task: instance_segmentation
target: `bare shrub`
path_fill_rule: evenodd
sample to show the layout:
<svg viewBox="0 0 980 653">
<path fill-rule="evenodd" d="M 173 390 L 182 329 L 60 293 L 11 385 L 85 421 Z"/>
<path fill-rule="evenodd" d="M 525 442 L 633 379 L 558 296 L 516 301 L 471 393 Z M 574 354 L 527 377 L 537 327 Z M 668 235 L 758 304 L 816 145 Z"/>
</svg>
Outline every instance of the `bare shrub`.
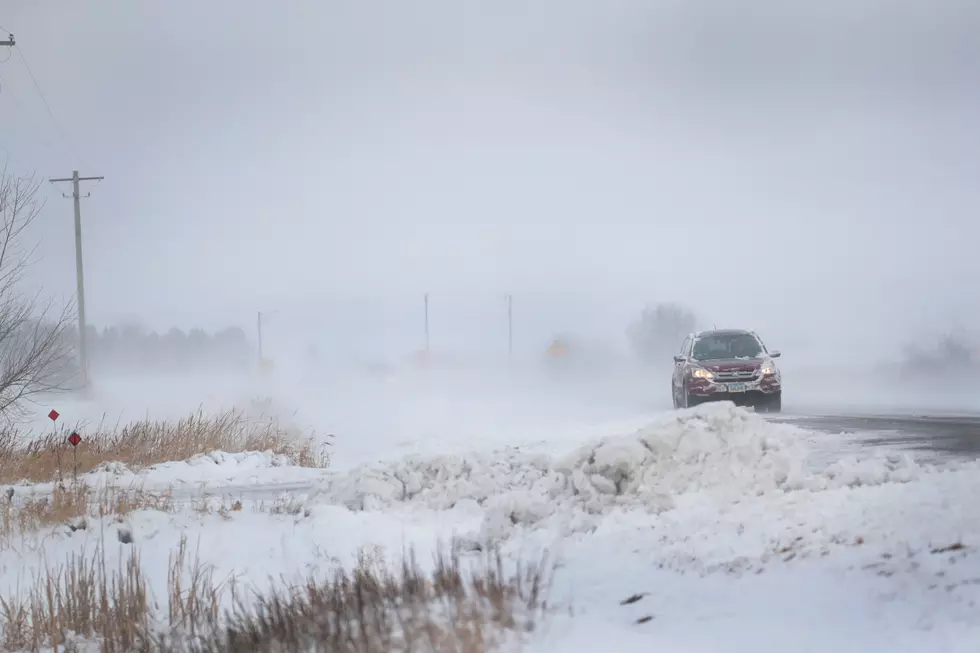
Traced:
<svg viewBox="0 0 980 653">
<path fill-rule="evenodd" d="M 94 511 L 99 517 L 111 516 L 124 516 L 138 510 L 152 510 L 171 513 L 176 511 L 176 505 L 174 501 L 172 491 L 156 492 L 145 491 L 141 488 L 120 488 L 113 486 L 107 486 L 100 491 L 95 504 L 98 510 Z"/>
<path fill-rule="evenodd" d="M 306 507 L 302 501 L 298 500 L 294 497 L 288 496 L 284 496 L 279 498 L 266 508 L 263 503 L 262 507 L 270 514 L 286 515 L 297 516 L 305 512 Z"/>
<path fill-rule="evenodd" d="M 200 410 L 179 421 L 159 421 L 143 420 L 131 423 L 120 429 L 88 433 L 73 452 L 61 432 L 25 442 L 14 429 L 0 432 L 0 483 L 10 483 L 24 480 L 42 482 L 62 477 L 65 471 L 71 472 L 76 460 L 78 474 L 90 472 L 107 463 L 119 462 L 134 470 L 165 462 L 185 460 L 199 454 L 220 451 L 231 453 L 250 451 L 266 451 L 287 456 L 295 464 L 307 467 L 326 467 L 330 461 L 326 447 L 313 436 L 298 436 L 280 427 L 277 422 L 250 420 L 241 411 L 231 410 L 215 415 L 206 415 Z"/>
<path fill-rule="evenodd" d="M 4 168 L 0 173 L 0 416 L 8 420 L 24 409 L 24 404 L 36 395 L 61 390 L 69 380 L 66 375 L 73 354 L 70 333 L 73 323 L 73 311 L 70 306 L 56 311 L 52 302 L 43 302 L 38 294 L 30 295 L 23 292 L 21 283 L 30 264 L 35 247 L 25 247 L 22 241 L 26 230 L 38 215 L 41 207 L 38 200 L 39 180 L 32 177 L 25 178 L 13 176 Z"/>
<path fill-rule="evenodd" d="M 283 653 L 319 651 L 342 653 L 447 652 L 484 653 L 533 630 L 545 615 L 553 567 L 545 557 L 536 565 L 505 574 L 500 553 L 492 553 L 467 572 L 456 550 L 438 555 L 432 573 L 424 572 L 411 552 L 397 571 L 389 570 L 377 556 L 364 555 L 352 573 L 338 569 L 326 579 L 311 578 L 287 589 L 270 593 L 252 592 L 252 602 L 237 594 L 233 583 L 215 581 L 212 569 L 189 557 L 185 539 L 169 560 L 167 617 L 162 619 L 151 597 L 135 549 L 114 568 L 106 566 L 104 554 L 94 562 L 83 555 L 73 554 L 65 565 L 38 578 L 25 598 L 0 598 L 0 621 L 3 649 L 37 652 L 73 641 L 72 637 L 96 643 L 104 653 L 139 651 L 147 653 Z M 232 608 L 220 616 L 219 608 L 230 589 Z"/>
</svg>

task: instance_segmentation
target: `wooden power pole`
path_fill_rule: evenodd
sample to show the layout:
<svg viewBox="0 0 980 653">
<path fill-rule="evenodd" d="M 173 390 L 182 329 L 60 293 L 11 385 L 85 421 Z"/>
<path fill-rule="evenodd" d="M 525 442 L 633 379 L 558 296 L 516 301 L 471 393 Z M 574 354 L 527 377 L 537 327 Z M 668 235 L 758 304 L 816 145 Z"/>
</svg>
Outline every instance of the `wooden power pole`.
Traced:
<svg viewBox="0 0 980 653">
<path fill-rule="evenodd" d="M 73 198 L 74 204 L 74 221 L 76 268 L 77 298 L 78 304 L 79 350 L 80 363 L 83 386 L 88 388 L 89 380 L 89 372 L 87 342 L 83 265 L 82 248 L 80 199 L 81 199 L 79 186 L 81 181 L 101 181 L 105 177 L 80 177 L 76 169 L 70 178 L 49 179 L 50 183 L 72 182 L 72 194 L 64 196 Z M 84 197 L 90 197 L 89 193 Z"/>
<path fill-rule="evenodd" d="M 261 311 L 258 311 L 257 316 L 257 326 L 258 348 L 258 355 L 260 370 L 261 370 L 263 363 L 264 358 L 263 355 L 262 328 L 262 317 L 263 315 Z"/>
<path fill-rule="evenodd" d="M 513 356 L 513 296 L 509 293 L 506 297 L 508 330 L 508 355 L 509 361 Z"/>
<path fill-rule="evenodd" d="M 429 320 L 429 295 L 427 292 L 424 296 L 424 324 L 425 346 L 425 352 L 427 358 L 430 353 L 430 343 Z"/>
</svg>

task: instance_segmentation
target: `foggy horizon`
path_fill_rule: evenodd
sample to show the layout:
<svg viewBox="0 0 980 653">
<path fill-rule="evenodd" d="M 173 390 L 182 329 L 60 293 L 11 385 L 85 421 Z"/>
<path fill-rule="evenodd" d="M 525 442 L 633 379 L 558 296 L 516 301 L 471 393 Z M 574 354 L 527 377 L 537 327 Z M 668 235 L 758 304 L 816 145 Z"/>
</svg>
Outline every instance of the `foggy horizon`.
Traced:
<svg viewBox="0 0 980 653">
<path fill-rule="evenodd" d="M 429 292 L 446 328 L 469 319 L 502 320 L 501 297 L 510 293 L 537 331 L 621 333 L 648 303 L 681 302 L 711 324 L 756 328 L 769 340 L 793 340 L 803 323 L 824 349 L 892 350 L 923 335 L 980 328 L 980 312 L 968 293 L 980 280 L 971 242 L 976 238 L 980 90 L 973 81 L 980 59 L 980 9 L 969 2 L 871 2 L 860 5 L 759 2 L 741 7 L 642 2 L 505 4 L 428 2 L 406 7 L 384 2 L 267 9 L 236 3 L 105 3 L 95 10 L 11 0 L 0 15 L 0 26 L 13 33 L 65 134 L 53 123 L 16 52 L 0 68 L 0 121 L 22 127 L 0 138 L 10 171 L 40 176 L 105 175 L 82 205 L 88 322 L 99 327 L 137 321 L 157 330 L 238 326 L 250 333 L 256 311 L 282 311 L 281 322 L 334 324 L 350 306 L 383 305 L 421 339 L 421 296 Z M 32 282 L 59 297 L 75 294 L 71 202 L 44 180 L 45 206 L 35 229 L 43 259 L 32 269 Z M 347 321 L 359 329 L 381 310 L 365 308 Z"/>
</svg>

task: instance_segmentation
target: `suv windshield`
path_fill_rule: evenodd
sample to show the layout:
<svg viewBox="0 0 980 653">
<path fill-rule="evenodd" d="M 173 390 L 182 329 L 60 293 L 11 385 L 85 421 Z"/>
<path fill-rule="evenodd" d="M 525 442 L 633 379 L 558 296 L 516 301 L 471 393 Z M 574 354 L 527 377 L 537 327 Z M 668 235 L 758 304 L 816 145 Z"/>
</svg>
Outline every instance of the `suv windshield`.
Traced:
<svg viewBox="0 0 980 653">
<path fill-rule="evenodd" d="M 696 341 L 693 348 L 692 357 L 697 361 L 739 358 L 758 358 L 763 352 L 761 344 L 752 334 L 742 333 L 734 333 L 732 334 L 718 334 L 708 335 Z"/>
</svg>

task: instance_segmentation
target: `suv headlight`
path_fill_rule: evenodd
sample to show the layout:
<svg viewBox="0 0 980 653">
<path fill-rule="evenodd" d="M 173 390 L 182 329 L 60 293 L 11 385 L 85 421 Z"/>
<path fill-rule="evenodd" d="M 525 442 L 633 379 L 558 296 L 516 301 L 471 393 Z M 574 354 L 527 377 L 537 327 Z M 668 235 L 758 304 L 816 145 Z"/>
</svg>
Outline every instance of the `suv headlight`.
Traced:
<svg viewBox="0 0 980 653">
<path fill-rule="evenodd" d="M 691 374 L 693 378 L 710 379 L 714 377 L 713 373 L 705 369 L 701 368 L 696 368 L 692 370 Z"/>
<path fill-rule="evenodd" d="M 763 365 L 761 369 L 761 374 L 764 376 L 771 376 L 775 375 L 776 371 L 775 365 L 771 361 Z"/>
</svg>

